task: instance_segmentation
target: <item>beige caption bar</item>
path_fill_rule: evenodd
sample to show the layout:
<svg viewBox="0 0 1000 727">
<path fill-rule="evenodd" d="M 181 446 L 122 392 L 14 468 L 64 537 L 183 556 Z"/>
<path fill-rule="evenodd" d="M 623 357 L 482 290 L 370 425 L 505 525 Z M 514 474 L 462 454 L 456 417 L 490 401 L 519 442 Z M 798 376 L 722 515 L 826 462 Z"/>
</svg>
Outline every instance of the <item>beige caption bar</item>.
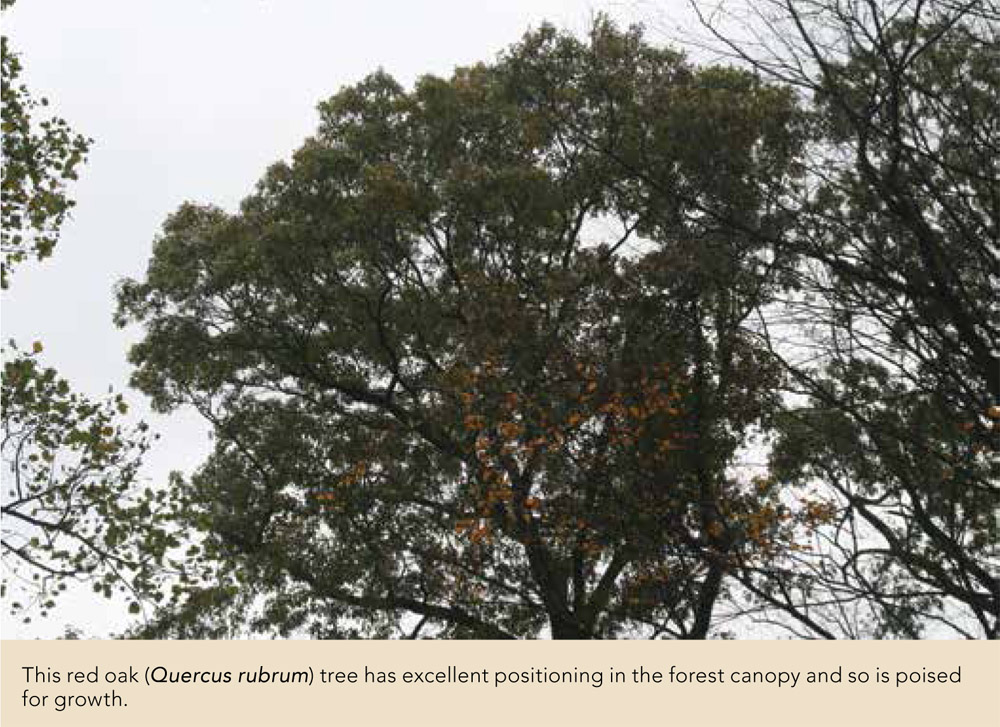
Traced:
<svg viewBox="0 0 1000 727">
<path fill-rule="evenodd" d="M 157 725 L 447 725 L 610 725 L 614 724 L 764 726 L 962 725 L 971 727 L 1000 725 L 1000 644 L 984 642 L 518 642 L 208 642 L 4 641 L 2 647 L 2 716 L 5 727 Z"/>
</svg>

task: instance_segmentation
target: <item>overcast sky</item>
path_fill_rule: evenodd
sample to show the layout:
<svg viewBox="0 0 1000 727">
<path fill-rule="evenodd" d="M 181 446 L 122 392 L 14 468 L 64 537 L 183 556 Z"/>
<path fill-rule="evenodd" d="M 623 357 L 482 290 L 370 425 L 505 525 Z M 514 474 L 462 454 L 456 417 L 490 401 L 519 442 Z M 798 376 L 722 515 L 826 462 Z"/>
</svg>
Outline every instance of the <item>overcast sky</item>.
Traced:
<svg viewBox="0 0 1000 727">
<path fill-rule="evenodd" d="M 114 284 L 123 278 L 143 276 L 155 234 L 165 217 L 183 201 L 211 202 L 232 210 L 270 164 L 289 155 L 316 128 L 315 104 L 380 67 L 408 86 L 422 73 L 449 74 L 454 66 L 488 60 L 544 20 L 582 34 L 596 12 L 605 11 L 623 23 L 642 21 L 654 27 L 650 37 L 658 41 L 687 20 L 686 0 L 591 2 L 578 0 L 108 0 L 21 0 L 4 15 L 4 33 L 23 58 L 25 81 L 35 96 L 48 96 L 54 111 L 95 141 L 88 162 L 70 192 L 78 204 L 52 259 L 19 267 L 3 299 L 2 334 L 26 347 L 36 339 L 45 343 L 44 362 L 57 368 L 76 390 L 97 396 L 109 390 L 125 391 L 135 417 L 148 420 L 162 437 L 147 459 L 143 477 L 161 484 L 170 470 L 191 471 L 208 452 L 207 429 L 195 414 L 181 412 L 164 418 L 151 415 L 141 394 L 127 389 L 126 351 L 140 331 L 118 331 L 112 322 Z M 3 613 L 3 638 L 57 637 L 69 623 L 91 636 L 103 636 L 126 625 L 123 607 L 112 607 L 86 588 L 77 590 L 51 615 L 25 626 Z"/>
</svg>

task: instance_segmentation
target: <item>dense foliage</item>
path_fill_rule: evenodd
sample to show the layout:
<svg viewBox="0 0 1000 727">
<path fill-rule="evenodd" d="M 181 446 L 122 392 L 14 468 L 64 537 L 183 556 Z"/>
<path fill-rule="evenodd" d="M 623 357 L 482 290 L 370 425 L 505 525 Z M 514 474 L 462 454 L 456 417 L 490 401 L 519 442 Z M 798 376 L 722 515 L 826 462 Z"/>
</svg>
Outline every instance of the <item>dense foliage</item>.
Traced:
<svg viewBox="0 0 1000 727">
<path fill-rule="evenodd" d="M 131 350 L 135 383 L 161 412 L 191 405 L 213 424 L 214 452 L 197 471 L 140 494 L 133 484 L 146 435 L 117 424 L 124 402 L 86 402 L 37 361 L 40 350 L 4 353 L 4 456 L 15 489 L 4 488 L 4 547 L 40 577 L 90 576 L 100 591 L 117 585 L 160 599 L 165 563 L 178 570 L 167 600 L 138 636 L 221 637 L 241 634 L 505 638 L 718 637 L 776 628 L 808 637 L 1000 636 L 1000 327 L 1000 12 L 992 0 L 841 3 L 827 0 L 718 3 L 701 20 L 734 65 L 700 65 L 601 18 L 584 40 L 543 25 L 495 60 L 403 87 L 381 70 L 320 104 L 320 129 L 287 161 L 274 164 L 236 211 L 187 202 L 166 219 L 145 278 L 119 285 L 117 323 L 142 325 L 145 337 Z M 69 205 L 61 191 L 88 145 L 57 120 L 37 136 L 27 115 L 38 107 L 14 81 L 21 66 L 4 55 L 4 128 L 31 142 L 4 175 L 4 286 L 12 263 L 47 252 Z M 39 218 L 15 210 L 23 232 L 8 238 L 7 187 L 39 193 Z M 8 124 L 8 96 L 25 121 Z"/>
<path fill-rule="evenodd" d="M 776 231 L 785 223 L 776 201 L 800 141 L 793 95 L 735 69 L 693 67 L 681 57 L 603 22 L 585 43 L 543 27 L 493 64 L 460 69 L 449 79 L 424 77 L 410 93 L 380 72 L 322 104 L 320 130 L 286 163 L 275 164 L 235 215 L 209 206 L 185 205 L 166 222 L 145 281 L 127 281 L 119 291 L 121 320 L 145 323 L 146 339 L 132 350 L 136 383 L 163 409 L 191 403 L 215 424 L 216 452 L 188 481 L 178 482 L 184 520 L 203 537 L 202 571 L 179 596 L 189 606 L 162 622 L 167 633 L 214 633 L 205 605 L 261 608 L 256 628 L 284 633 L 301 626 L 323 635 L 416 633 L 486 637 L 525 636 L 588 637 L 645 634 L 704 637 L 734 564 L 765 561 L 796 544 L 795 529 L 829 515 L 822 503 L 788 508 L 766 477 L 752 482 L 729 471 L 740 449 L 779 406 L 780 371 L 769 355 L 748 336 L 744 323 L 779 283 L 772 252 L 744 233 L 718 227 L 706 208 Z M 652 181 L 623 174 L 621 159 L 657 159 Z"/>
</svg>

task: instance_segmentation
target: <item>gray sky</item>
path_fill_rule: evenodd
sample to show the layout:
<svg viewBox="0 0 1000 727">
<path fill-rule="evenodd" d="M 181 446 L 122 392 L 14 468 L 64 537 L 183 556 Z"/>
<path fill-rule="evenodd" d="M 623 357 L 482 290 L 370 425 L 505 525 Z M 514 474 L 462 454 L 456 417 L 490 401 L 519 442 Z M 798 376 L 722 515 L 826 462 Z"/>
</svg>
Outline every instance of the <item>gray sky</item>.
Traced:
<svg viewBox="0 0 1000 727">
<path fill-rule="evenodd" d="M 367 0 L 20 0 L 4 17 L 4 31 L 25 63 L 24 79 L 35 96 L 47 95 L 55 112 L 94 140 L 90 158 L 70 192 L 78 204 L 52 259 L 19 267 L 3 300 L 2 336 L 19 340 L 22 348 L 39 339 L 45 344 L 44 362 L 58 369 L 77 390 L 97 397 L 111 386 L 126 393 L 134 419 L 146 419 L 162 437 L 146 461 L 144 477 L 161 484 L 170 470 L 191 471 L 208 452 L 207 429 L 196 415 L 182 412 L 166 417 L 151 416 L 141 393 L 126 390 L 129 369 L 124 353 L 140 332 L 116 330 L 112 322 L 113 288 L 118 279 L 143 276 L 154 236 L 166 215 L 184 201 L 211 202 L 232 209 L 271 163 L 290 154 L 316 128 L 316 103 L 381 66 L 407 86 L 422 73 L 449 74 L 453 67 L 490 59 L 543 20 L 582 33 L 595 13 L 604 10 L 623 23 L 640 20 L 662 29 L 686 21 L 685 0 L 616 3 L 579 0 Z M 124 607 L 111 606 L 88 588 L 75 589 L 49 617 L 24 626 L 3 611 L 3 638 L 52 637 L 71 624 L 96 637 L 125 626 Z"/>
</svg>

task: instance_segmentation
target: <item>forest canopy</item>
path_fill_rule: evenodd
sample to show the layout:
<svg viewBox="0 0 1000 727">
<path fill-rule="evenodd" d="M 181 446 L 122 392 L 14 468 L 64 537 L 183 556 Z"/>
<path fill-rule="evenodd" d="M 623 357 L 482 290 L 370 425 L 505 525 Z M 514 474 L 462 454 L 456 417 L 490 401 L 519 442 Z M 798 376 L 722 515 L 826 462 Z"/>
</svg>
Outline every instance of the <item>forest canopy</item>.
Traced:
<svg viewBox="0 0 1000 727">
<path fill-rule="evenodd" d="M 118 322 L 143 324 L 145 337 L 131 352 L 135 383 L 162 411 L 192 405 L 213 424 L 215 450 L 197 473 L 170 481 L 175 523 L 192 537 L 184 579 L 144 635 L 225 636 L 243 627 L 283 635 L 511 638 L 707 637 L 725 635 L 733 618 L 774 624 L 808 636 L 918 635 L 932 622 L 968 635 L 997 635 L 996 528 L 997 374 L 997 278 L 997 70 L 978 18 L 897 17 L 867 43 L 845 43 L 846 56 L 826 58 L 792 4 L 774 4 L 798 31 L 803 62 L 698 65 L 602 18 L 583 41 L 544 25 L 494 61 L 419 80 L 409 91 L 381 70 L 320 104 L 320 128 L 288 161 L 274 164 L 236 212 L 189 202 L 166 220 L 145 279 L 120 284 Z"/>
</svg>

